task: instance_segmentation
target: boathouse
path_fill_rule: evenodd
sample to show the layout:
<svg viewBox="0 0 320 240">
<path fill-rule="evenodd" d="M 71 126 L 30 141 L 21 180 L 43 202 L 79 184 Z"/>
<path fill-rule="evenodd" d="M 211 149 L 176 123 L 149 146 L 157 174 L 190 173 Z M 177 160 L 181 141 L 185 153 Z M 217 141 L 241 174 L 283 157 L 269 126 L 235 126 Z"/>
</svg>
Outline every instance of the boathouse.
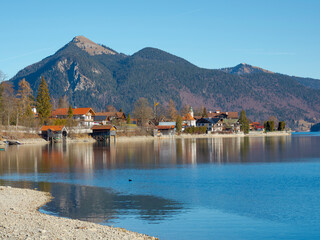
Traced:
<svg viewBox="0 0 320 240">
<path fill-rule="evenodd" d="M 95 140 L 100 141 L 104 141 L 111 140 L 109 139 L 113 136 L 115 140 L 116 134 L 116 127 L 112 125 L 96 125 L 91 128 L 92 130 L 92 136 Z"/>
<path fill-rule="evenodd" d="M 175 126 L 173 125 L 158 125 L 157 127 L 156 125 L 157 133 L 156 135 L 159 136 L 165 135 L 166 136 L 171 136 L 175 135 Z"/>
<path fill-rule="evenodd" d="M 65 127 L 66 126 L 59 125 L 61 126 L 42 126 L 42 128 L 40 129 L 42 137 L 48 141 L 58 141 L 65 140 L 68 134 L 67 135 L 67 131 Z"/>
</svg>

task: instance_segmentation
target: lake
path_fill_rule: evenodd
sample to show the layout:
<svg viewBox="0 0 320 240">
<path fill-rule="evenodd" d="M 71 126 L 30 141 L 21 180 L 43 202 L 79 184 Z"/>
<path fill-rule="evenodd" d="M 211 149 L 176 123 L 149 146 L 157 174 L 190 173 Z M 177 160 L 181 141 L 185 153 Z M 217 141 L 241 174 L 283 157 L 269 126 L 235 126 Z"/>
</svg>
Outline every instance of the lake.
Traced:
<svg viewBox="0 0 320 240">
<path fill-rule="evenodd" d="M 39 210 L 45 213 L 119 227 L 165 239 L 320 239 L 320 133 L 296 133 L 291 136 L 222 138 L 198 139 L 174 139 L 133 142 L 119 142 L 109 145 L 83 143 L 73 144 L 59 144 L 40 146 L 27 145 L 7 147 L 5 152 L 0 152 L 0 184 L 19 187 L 32 188 L 50 192 L 54 196 L 53 200 Z"/>
</svg>

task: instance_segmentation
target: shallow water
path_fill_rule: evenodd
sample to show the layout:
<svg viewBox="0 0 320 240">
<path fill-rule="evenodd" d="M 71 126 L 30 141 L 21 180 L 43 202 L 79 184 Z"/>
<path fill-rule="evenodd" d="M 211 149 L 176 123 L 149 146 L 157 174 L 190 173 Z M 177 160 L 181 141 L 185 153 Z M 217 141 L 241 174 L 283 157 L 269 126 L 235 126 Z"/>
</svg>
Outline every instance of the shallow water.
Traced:
<svg viewBox="0 0 320 240">
<path fill-rule="evenodd" d="M 293 136 L 240 138 L 188 139 L 167 140 L 130 143 L 119 143 L 108 146 L 95 144 L 80 144 L 37 146 L 21 146 L 7 148 L 5 152 L 0 152 L 0 184 L 36 188 L 51 192 L 55 199 L 43 207 L 40 211 L 60 216 L 85 220 L 116 226 L 166 239 L 316 239 L 320 237 L 320 134 L 294 134 Z"/>
</svg>

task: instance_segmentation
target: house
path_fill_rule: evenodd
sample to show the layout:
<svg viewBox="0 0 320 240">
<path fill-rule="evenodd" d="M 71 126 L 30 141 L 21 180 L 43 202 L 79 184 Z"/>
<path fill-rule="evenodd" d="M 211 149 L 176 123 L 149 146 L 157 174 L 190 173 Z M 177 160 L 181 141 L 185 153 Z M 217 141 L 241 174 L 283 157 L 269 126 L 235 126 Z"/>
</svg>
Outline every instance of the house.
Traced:
<svg viewBox="0 0 320 240">
<path fill-rule="evenodd" d="M 250 131 L 264 131 L 264 125 L 262 125 L 258 122 L 253 122 L 249 124 L 249 127 Z"/>
<path fill-rule="evenodd" d="M 65 140 L 67 136 L 67 131 L 65 127 L 61 125 L 62 126 L 42 126 L 40 130 L 42 137 L 48 141 L 58 141 Z"/>
<path fill-rule="evenodd" d="M 121 121 L 125 122 L 126 121 L 126 117 L 125 113 L 121 112 L 97 112 L 94 117 L 94 121 L 97 125 L 97 123 L 106 124 L 106 122 L 112 122 L 114 120 L 118 121 L 117 122 Z"/>
<path fill-rule="evenodd" d="M 157 125 L 155 131 L 156 129 L 155 133 L 156 132 L 155 136 L 174 136 L 175 134 L 175 125 Z"/>
<path fill-rule="evenodd" d="M 116 137 L 116 127 L 112 125 L 95 125 L 91 128 L 92 132 L 92 137 L 98 141 L 105 141 L 111 137 L 112 136 Z"/>
<path fill-rule="evenodd" d="M 79 122 L 79 125 L 86 126 L 90 126 L 94 125 L 93 118 L 95 115 L 95 113 L 92 108 L 73 108 L 73 119 Z M 68 108 L 59 108 L 53 111 L 52 112 L 52 118 L 63 119 L 67 119 L 68 117 Z"/>
<path fill-rule="evenodd" d="M 223 119 L 223 131 L 236 133 L 240 132 L 240 124 L 238 119 Z"/>
<path fill-rule="evenodd" d="M 198 120 L 197 121 L 196 123 L 197 127 L 206 127 L 208 132 L 221 132 L 223 129 L 223 119 L 217 118 L 202 118 Z"/>
</svg>

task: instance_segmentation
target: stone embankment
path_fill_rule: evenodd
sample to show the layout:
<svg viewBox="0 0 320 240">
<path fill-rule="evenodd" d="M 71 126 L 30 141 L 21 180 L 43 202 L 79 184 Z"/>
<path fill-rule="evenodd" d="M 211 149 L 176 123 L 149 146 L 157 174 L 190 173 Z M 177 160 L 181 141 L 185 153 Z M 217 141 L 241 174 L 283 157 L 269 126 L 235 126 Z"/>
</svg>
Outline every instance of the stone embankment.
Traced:
<svg viewBox="0 0 320 240">
<path fill-rule="evenodd" d="M 115 228 L 88 222 L 57 217 L 40 213 L 38 209 L 52 198 L 48 193 L 26 189 L 22 189 L 0 186 L 0 239 L 112 239 L 116 240 L 129 239 L 127 240 L 136 239 L 156 239 L 156 238 L 133 232 L 131 232 L 121 228 Z"/>
</svg>

